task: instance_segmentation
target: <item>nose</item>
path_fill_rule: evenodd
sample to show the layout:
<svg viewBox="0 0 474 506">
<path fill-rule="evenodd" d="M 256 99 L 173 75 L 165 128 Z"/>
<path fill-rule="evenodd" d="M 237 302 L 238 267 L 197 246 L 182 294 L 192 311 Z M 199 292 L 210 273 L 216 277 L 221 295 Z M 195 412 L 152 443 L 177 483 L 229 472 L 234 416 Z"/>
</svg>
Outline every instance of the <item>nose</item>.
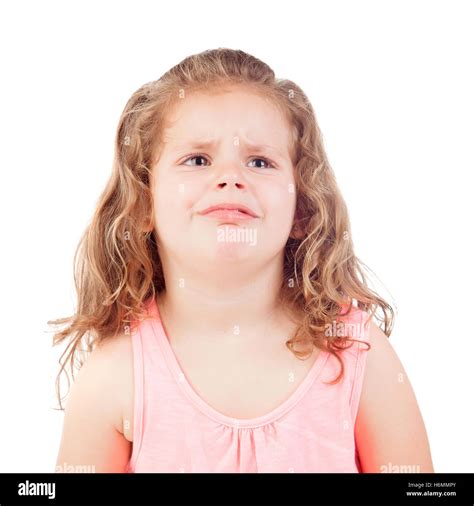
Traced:
<svg viewBox="0 0 474 506">
<path fill-rule="evenodd" d="M 230 188 L 236 187 L 239 189 L 247 189 L 246 172 L 246 167 L 241 166 L 240 155 L 238 151 L 233 158 L 232 153 L 227 157 L 223 157 L 218 163 L 216 169 L 214 181 L 214 187 L 217 189 L 222 189 L 227 186 Z M 232 148 L 236 149 L 235 144 Z"/>
<path fill-rule="evenodd" d="M 227 186 L 228 185 L 232 187 L 232 185 L 234 185 L 238 188 L 245 188 L 245 184 L 243 182 L 243 178 L 237 174 L 235 173 L 231 173 L 233 174 L 224 174 L 218 178 L 217 183 L 217 187 L 219 188 L 223 188 Z"/>
</svg>

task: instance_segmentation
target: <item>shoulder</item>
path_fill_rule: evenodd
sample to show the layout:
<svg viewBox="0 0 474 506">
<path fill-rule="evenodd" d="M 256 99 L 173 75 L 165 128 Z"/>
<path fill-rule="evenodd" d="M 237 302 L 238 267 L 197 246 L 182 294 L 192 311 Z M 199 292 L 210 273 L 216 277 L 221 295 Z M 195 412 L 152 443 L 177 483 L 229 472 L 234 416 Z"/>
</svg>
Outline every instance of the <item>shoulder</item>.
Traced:
<svg viewBox="0 0 474 506">
<path fill-rule="evenodd" d="M 424 424 L 414 391 L 401 361 L 387 336 L 371 319 L 367 324 L 366 330 L 367 340 L 371 347 L 367 352 L 366 362 L 355 429 L 356 441 L 364 472 L 381 472 L 389 466 L 414 465 L 417 472 L 433 472 L 428 440 Z"/>
<path fill-rule="evenodd" d="M 102 340 L 89 355 L 80 370 L 77 380 L 81 377 L 81 381 L 86 389 L 95 388 L 103 393 L 102 400 L 105 404 L 112 423 L 115 429 L 121 433 L 124 432 L 123 414 L 129 412 L 129 407 L 133 401 L 130 397 L 133 393 L 133 360 L 131 335 L 121 334 L 120 335 Z"/>
<path fill-rule="evenodd" d="M 95 353 L 96 360 L 113 359 L 113 363 L 128 360 L 132 345 L 131 342 L 131 336 L 127 334 L 119 334 L 119 335 L 101 340 L 93 351 L 90 356 L 91 358 Z"/>
<path fill-rule="evenodd" d="M 363 321 L 366 322 L 366 327 L 365 334 L 370 345 L 370 350 L 368 350 L 366 369 L 366 377 L 372 372 L 378 368 L 380 369 L 386 369 L 398 375 L 403 367 L 400 360 L 387 336 L 375 322 L 371 319 L 367 321 L 369 315 L 365 312 L 363 312 Z"/>
<path fill-rule="evenodd" d="M 367 323 L 365 332 L 366 340 L 370 345 L 370 349 L 367 350 L 367 354 L 362 392 L 365 401 L 370 394 L 373 395 L 378 392 L 391 392 L 395 393 L 400 391 L 399 387 L 401 383 L 408 380 L 407 374 L 399 357 L 391 343 L 390 339 L 371 318 Z M 368 315 L 364 311 L 364 322 Z"/>
<path fill-rule="evenodd" d="M 408 380 L 406 373 L 400 359 L 387 336 L 371 318 L 367 323 L 365 332 L 366 340 L 370 345 L 370 349 L 367 350 L 367 354 L 362 388 L 359 413 L 369 405 L 369 399 L 373 400 L 381 395 L 386 396 L 389 394 L 398 395 L 402 391 L 399 387 L 401 383 Z M 364 312 L 364 322 L 368 315 Z"/>
<path fill-rule="evenodd" d="M 96 472 L 124 472 L 130 453 L 130 441 L 123 435 L 122 422 L 123 405 L 128 395 L 129 383 L 129 375 L 127 362 L 128 336 L 112 338 L 100 343 L 88 356 L 74 379 L 65 407 L 63 429 L 57 461 L 57 468 L 61 469 L 66 465 L 93 465 Z"/>
<path fill-rule="evenodd" d="M 132 356 L 132 345 L 131 336 L 126 334 L 121 334 L 117 336 L 104 339 L 98 343 L 85 362 L 84 366 L 89 363 L 90 368 L 99 368 L 103 370 L 112 373 L 110 380 L 115 382 L 122 377 L 122 367 L 130 365 Z"/>
</svg>

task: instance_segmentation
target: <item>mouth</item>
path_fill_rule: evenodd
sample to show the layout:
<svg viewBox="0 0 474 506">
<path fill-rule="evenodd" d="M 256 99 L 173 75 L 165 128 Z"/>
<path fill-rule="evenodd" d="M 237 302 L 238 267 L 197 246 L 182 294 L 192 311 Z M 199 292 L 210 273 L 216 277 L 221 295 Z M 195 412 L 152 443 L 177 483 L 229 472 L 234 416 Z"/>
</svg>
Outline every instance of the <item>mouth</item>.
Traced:
<svg viewBox="0 0 474 506">
<path fill-rule="evenodd" d="M 214 219 L 234 221 L 244 221 L 256 219 L 258 217 L 250 215 L 246 212 L 241 211 L 237 209 L 227 209 L 219 208 L 203 213 L 199 213 L 204 217 Z"/>
<path fill-rule="evenodd" d="M 241 204 L 235 203 L 224 203 L 212 206 L 211 206 L 198 213 L 199 214 L 205 217 L 217 219 L 223 219 L 236 220 L 238 221 L 255 219 L 259 217 L 253 210 Z"/>
</svg>

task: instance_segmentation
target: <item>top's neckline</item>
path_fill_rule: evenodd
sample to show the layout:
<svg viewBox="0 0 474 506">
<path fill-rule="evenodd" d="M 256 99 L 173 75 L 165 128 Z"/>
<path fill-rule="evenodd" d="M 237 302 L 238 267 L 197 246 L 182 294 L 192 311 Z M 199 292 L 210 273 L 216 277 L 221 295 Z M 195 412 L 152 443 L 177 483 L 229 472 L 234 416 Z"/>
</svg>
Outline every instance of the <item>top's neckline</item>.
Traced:
<svg viewBox="0 0 474 506">
<path fill-rule="evenodd" d="M 281 404 L 269 412 L 258 417 L 242 419 L 228 416 L 215 409 L 199 396 L 189 382 L 180 365 L 172 347 L 161 319 L 156 299 L 152 298 L 146 304 L 150 318 L 151 325 L 158 342 L 163 352 L 169 368 L 179 386 L 187 396 L 190 401 L 194 404 L 206 415 L 218 423 L 235 428 L 254 428 L 272 423 L 287 412 L 299 402 L 319 375 L 329 357 L 329 353 L 320 349 L 319 353 L 309 371 L 293 393 Z"/>
</svg>

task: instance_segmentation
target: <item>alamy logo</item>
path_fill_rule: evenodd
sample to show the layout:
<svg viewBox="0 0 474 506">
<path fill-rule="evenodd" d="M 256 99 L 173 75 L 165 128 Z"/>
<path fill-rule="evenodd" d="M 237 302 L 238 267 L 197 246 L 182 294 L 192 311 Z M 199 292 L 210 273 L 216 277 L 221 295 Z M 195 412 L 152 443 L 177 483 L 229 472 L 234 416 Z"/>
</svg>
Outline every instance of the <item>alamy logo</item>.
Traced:
<svg viewBox="0 0 474 506">
<path fill-rule="evenodd" d="M 228 227 L 226 224 L 223 230 L 220 226 L 217 230 L 217 242 L 241 242 L 248 243 L 252 246 L 256 245 L 257 237 L 257 229 L 242 228 Z"/>
<path fill-rule="evenodd" d="M 388 465 L 380 465 L 381 473 L 417 473 L 421 472 L 420 469 L 420 465 L 408 464 L 397 465 L 390 462 L 388 462 Z"/>
<path fill-rule="evenodd" d="M 28 495 L 32 496 L 47 495 L 49 499 L 55 499 L 55 483 L 31 483 L 27 480 L 28 481 L 19 483 L 18 488 L 18 496 L 24 496 Z"/>
<path fill-rule="evenodd" d="M 340 322 L 334 321 L 331 323 L 325 323 L 325 335 L 331 337 L 331 336 L 338 337 L 345 337 L 358 338 L 362 333 L 362 323 L 356 323 Z"/>
</svg>

